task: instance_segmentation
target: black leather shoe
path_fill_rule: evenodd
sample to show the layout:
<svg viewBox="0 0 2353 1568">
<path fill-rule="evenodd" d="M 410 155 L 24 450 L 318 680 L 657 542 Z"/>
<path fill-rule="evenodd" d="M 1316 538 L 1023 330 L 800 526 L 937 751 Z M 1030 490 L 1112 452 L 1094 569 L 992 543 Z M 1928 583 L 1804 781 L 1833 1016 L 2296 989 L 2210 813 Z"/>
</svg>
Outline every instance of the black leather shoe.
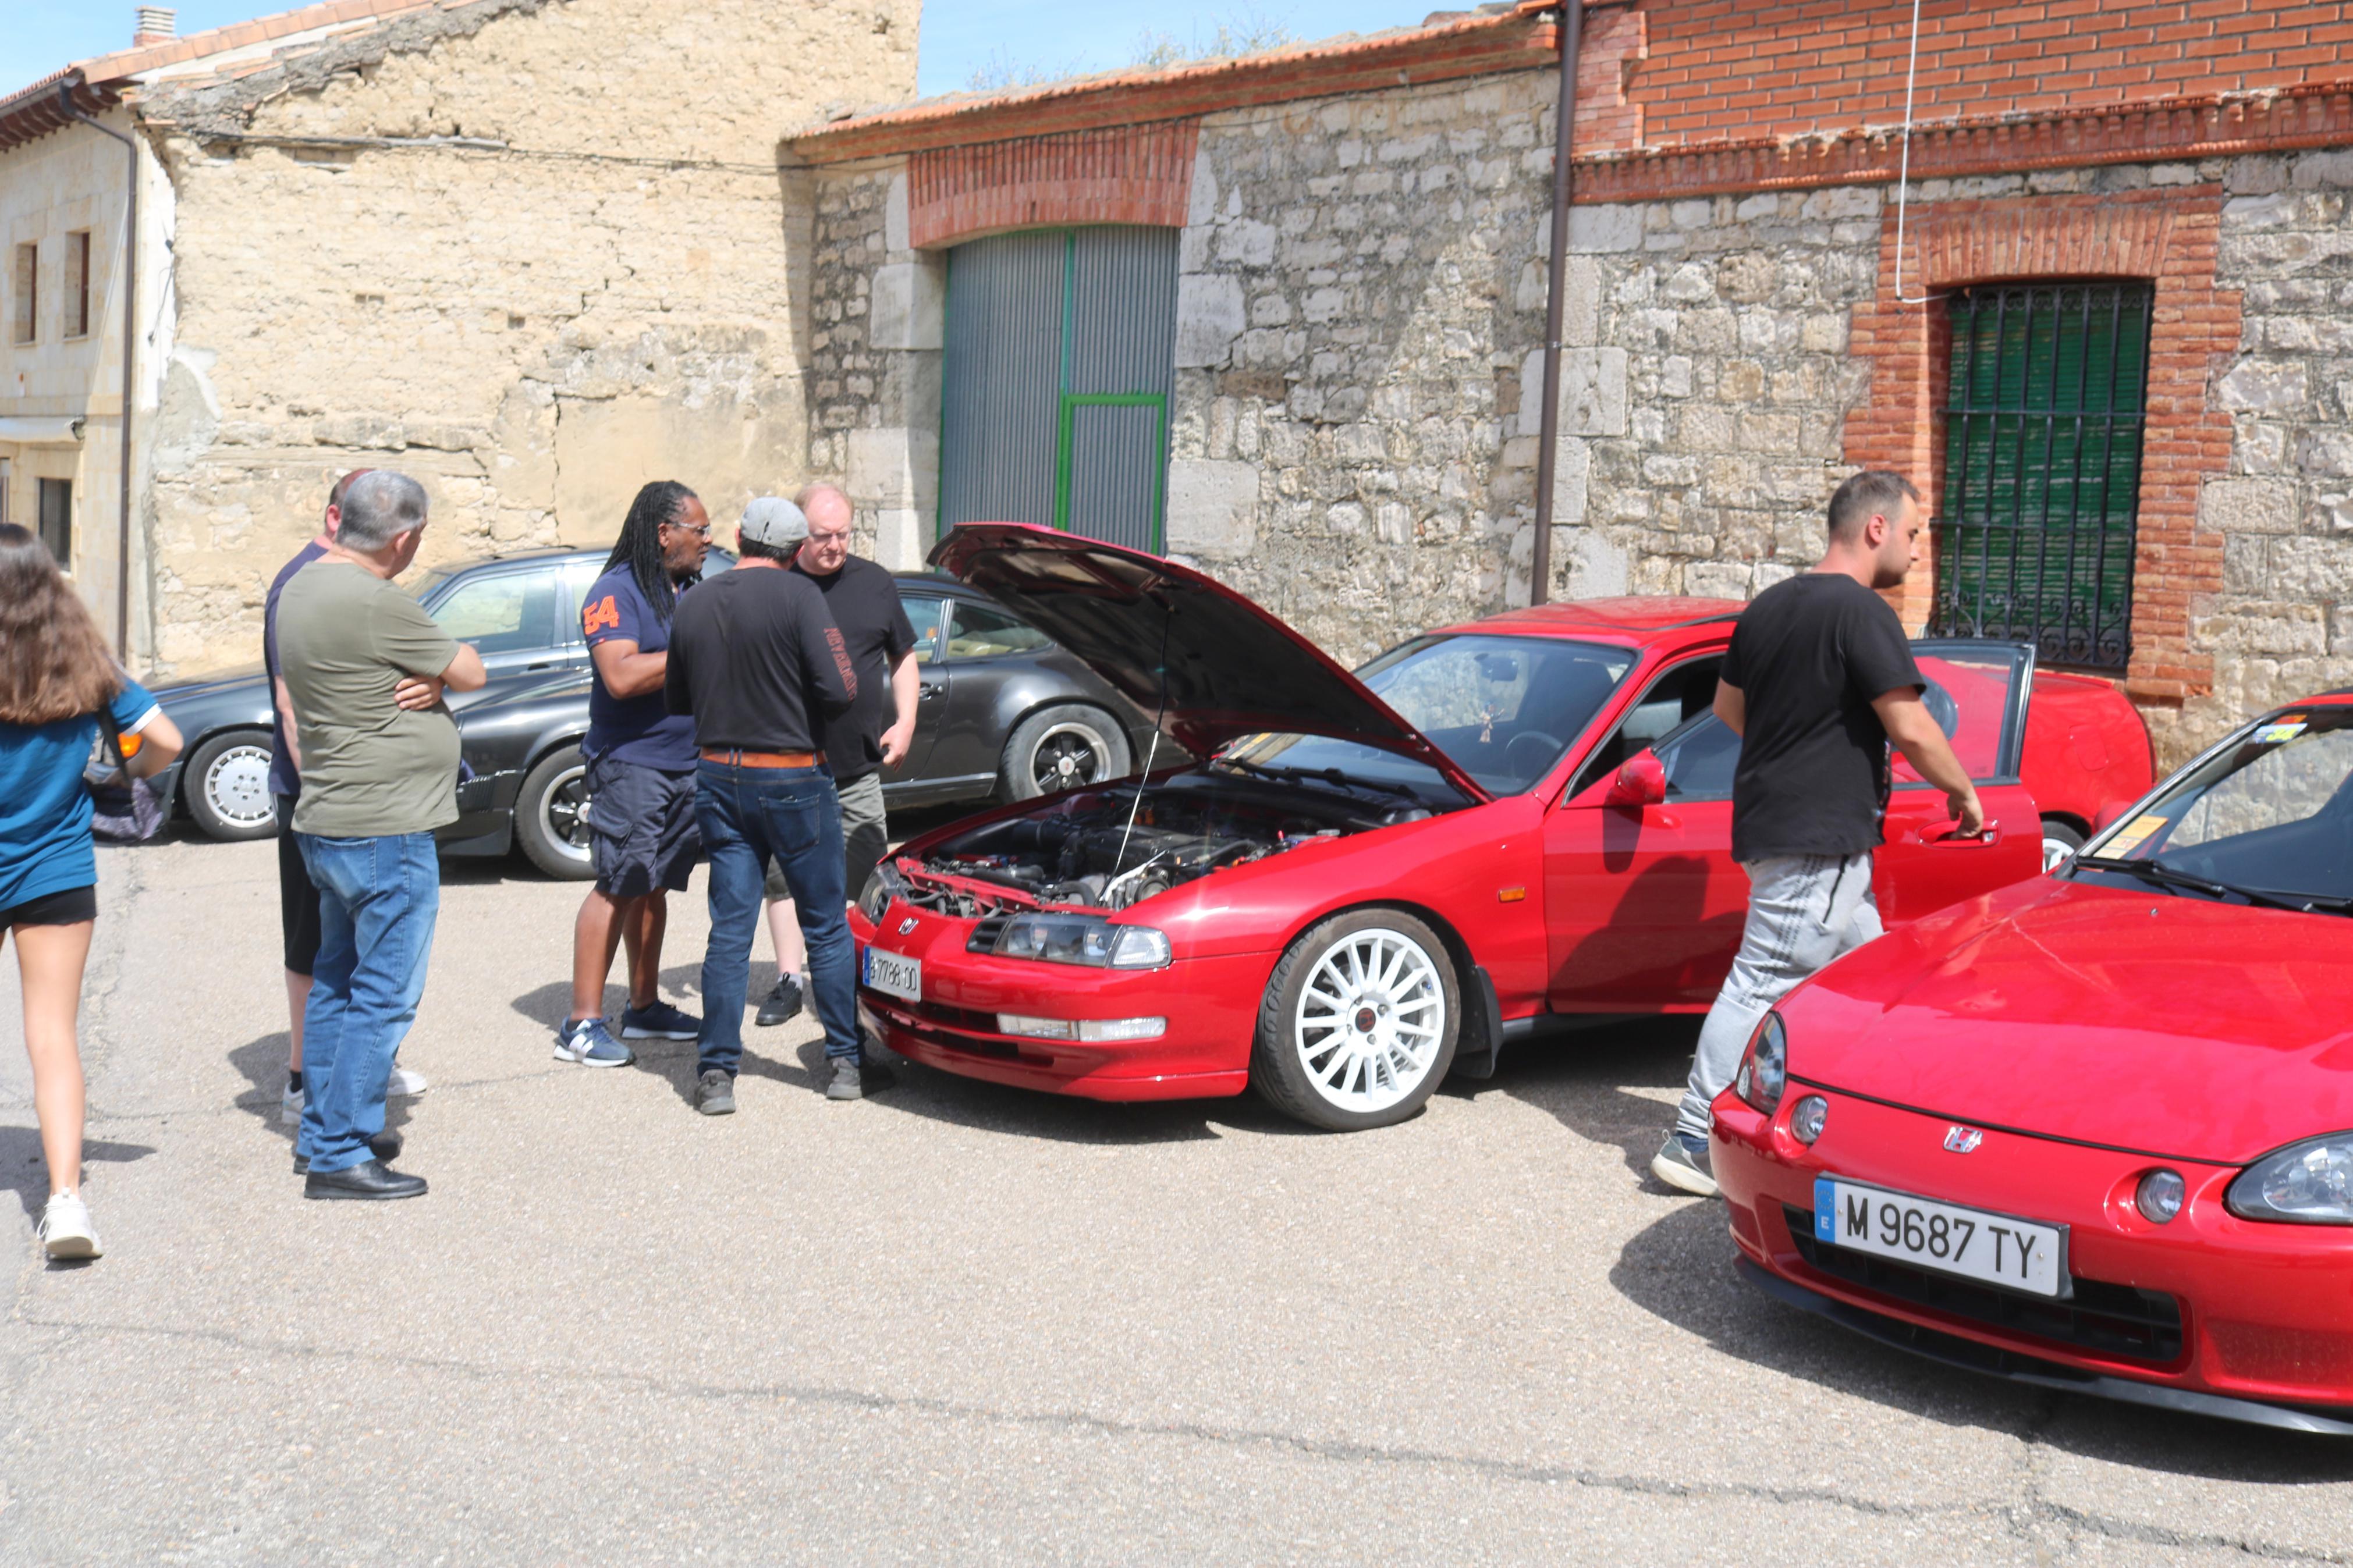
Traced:
<svg viewBox="0 0 2353 1568">
<path fill-rule="evenodd" d="M 304 1196 L 309 1199 L 348 1200 L 386 1200 L 423 1196 L 428 1189 L 425 1178 L 395 1172 L 378 1161 L 372 1160 L 341 1171 L 328 1173 L 312 1171 L 307 1174 Z"/>
</svg>

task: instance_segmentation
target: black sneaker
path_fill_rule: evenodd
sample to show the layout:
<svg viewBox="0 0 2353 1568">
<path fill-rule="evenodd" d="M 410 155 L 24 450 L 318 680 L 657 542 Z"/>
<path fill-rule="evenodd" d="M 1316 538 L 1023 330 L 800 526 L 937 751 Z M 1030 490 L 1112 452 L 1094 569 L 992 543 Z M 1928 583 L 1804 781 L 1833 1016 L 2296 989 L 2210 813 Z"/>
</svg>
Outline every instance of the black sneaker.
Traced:
<svg viewBox="0 0 2353 1568">
<path fill-rule="evenodd" d="M 310 1172 L 305 1178 L 305 1197 L 311 1199 L 348 1200 L 384 1200 L 410 1198 L 424 1195 L 428 1187 L 424 1178 L 394 1171 L 377 1161 L 372 1160 L 334 1173 Z"/>
<path fill-rule="evenodd" d="M 775 1026 L 788 1021 L 801 1013 L 804 1003 L 803 986 L 797 977 L 787 975 L 779 978 L 768 994 L 762 1002 L 755 1016 L 755 1024 L 760 1026 Z"/>
<path fill-rule="evenodd" d="M 1710 1148 L 1705 1139 L 1670 1131 L 1651 1163 L 1651 1173 L 1665 1184 L 1694 1195 L 1711 1198 L 1720 1195 L 1717 1184 L 1712 1173 Z"/>
<path fill-rule="evenodd" d="M 877 1061 L 851 1057 L 832 1058 L 834 1075 L 826 1090 L 827 1099 L 836 1100 L 855 1100 L 891 1088 L 895 1082 L 895 1072 Z"/>
<path fill-rule="evenodd" d="M 694 1095 L 694 1107 L 700 1113 L 710 1116 L 731 1114 L 736 1110 L 733 1089 L 733 1076 L 716 1068 L 702 1072 Z"/>
</svg>

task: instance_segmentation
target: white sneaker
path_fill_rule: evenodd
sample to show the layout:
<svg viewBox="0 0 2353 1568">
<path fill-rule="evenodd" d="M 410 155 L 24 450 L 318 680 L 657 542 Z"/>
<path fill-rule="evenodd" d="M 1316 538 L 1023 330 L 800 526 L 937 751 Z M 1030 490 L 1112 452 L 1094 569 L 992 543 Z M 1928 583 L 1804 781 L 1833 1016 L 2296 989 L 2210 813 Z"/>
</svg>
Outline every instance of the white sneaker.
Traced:
<svg viewBox="0 0 2353 1568">
<path fill-rule="evenodd" d="M 280 1121 L 282 1125 L 294 1126 L 300 1123 L 304 1104 L 304 1093 L 301 1089 L 290 1087 L 282 1091 L 280 1102 Z"/>
<path fill-rule="evenodd" d="M 52 1259 L 90 1259 L 102 1256 L 102 1247 L 93 1229 L 88 1205 L 77 1193 L 68 1192 L 50 1195 L 37 1230 L 47 1257 Z"/>
<path fill-rule="evenodd" d="M 424 1095 L 429 1088 L 429 1080 L 423 1075 L 396 1065 L 391 1069 L 387 1081 L 386 1099 L 411 1098 Z"/>
</svg>

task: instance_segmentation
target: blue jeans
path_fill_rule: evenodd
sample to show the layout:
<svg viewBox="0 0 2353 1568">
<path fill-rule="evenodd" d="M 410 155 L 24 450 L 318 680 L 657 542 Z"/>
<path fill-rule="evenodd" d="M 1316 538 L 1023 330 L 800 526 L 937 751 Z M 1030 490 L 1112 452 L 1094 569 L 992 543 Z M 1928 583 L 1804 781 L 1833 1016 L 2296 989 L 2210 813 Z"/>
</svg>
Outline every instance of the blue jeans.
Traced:
<svg viewBox="0 0 2353 1568">
<path fill-rule="evenodd" d="M 697 1070 L 736 1073 L 742 1054 L 741 1027 L 747 990 L 747 967 L 764 890 L 764 868 L 772 859 L 782 867 L 807 945 L 810 997 L 825 1032 L 828 1058 L 856 1059 L 860 1050 L 855 1014 L 854 946 L 846 918 L 844 846 L 839 799 L 832 778 L 822 769 L 743 768 L 704 761 L 700 764 L 695 799 L 698 822 L 709 866 L 710 936 L 702 974 L 704 1005 Z"/>
<path fill-rule="evenodd" d="M 394 1056 L 414 1019 L 427 973 L 438 903 L 438 867 L 433 834 L 420 833 L 380 837 L 338 838 L 296 834 L 297 844 L 321 900 L 321 942 L 306 1010 L 303 1077 L 305 1099 L 298 1146 L 316 1172 L 341 1171 L 374 1159 L 368 1141 L 384 1129 L 385 1090 Z"/>
</svg>

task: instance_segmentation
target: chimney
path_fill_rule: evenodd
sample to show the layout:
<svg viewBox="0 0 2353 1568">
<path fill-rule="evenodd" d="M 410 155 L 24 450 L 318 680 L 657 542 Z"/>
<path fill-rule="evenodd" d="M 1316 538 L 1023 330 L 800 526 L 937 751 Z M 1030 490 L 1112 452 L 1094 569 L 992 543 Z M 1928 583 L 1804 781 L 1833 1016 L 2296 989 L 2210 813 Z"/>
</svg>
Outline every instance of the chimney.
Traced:
<svg viewBox="0 0 2353 1568">
<path fill-rule="evenodd" d="M 172 41 L 176 36 L 176 14 L 173 8 L 154 6 L 140 6 L 135 8 L 135 26 L 132 47 L 140 47 Z"/>
</svg>

